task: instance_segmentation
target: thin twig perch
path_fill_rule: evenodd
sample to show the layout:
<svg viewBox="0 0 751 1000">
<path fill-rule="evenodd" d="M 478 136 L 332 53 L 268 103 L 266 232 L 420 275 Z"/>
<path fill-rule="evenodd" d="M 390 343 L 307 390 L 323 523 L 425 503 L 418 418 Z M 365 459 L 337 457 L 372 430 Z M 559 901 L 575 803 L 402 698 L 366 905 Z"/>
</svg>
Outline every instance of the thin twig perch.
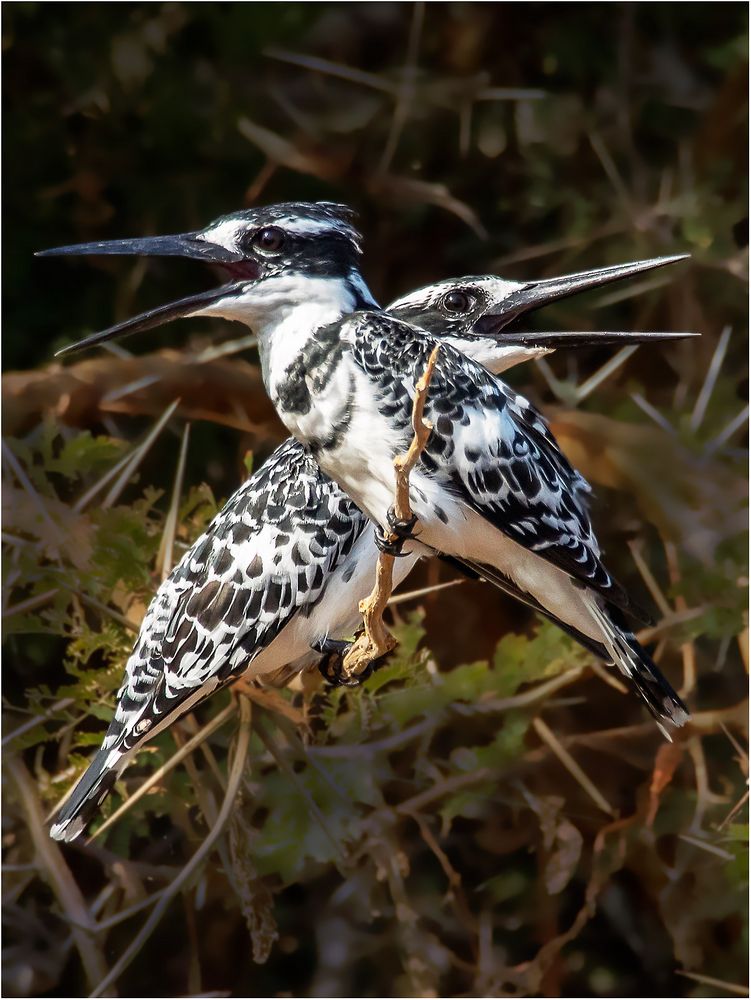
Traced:
<svg viewBox="0 0 751 1000">
<path fill-rule="evenodd" d="M 355 641 L 344 657 L 343 674 L 349 678 L 357 677 L 364 672 L 373 661 L 391 651 L 397 642 L 384 624 L 383 615 L 392 593 L 394 556 L 381 551 L 377 564 L 375 585 L 370 595 L 360 602 L 359 609 L 363 617 L 364 631 Z M 398 521 L 409 522 L 412 516 L 409 494 L 409 477 L 427 442 L 433 425 L 423 417 L 424 407 L 440 346 L 436 345 L 431 353 L 425 371 L 416 384 L 412 415 L 413 439 L 406 453 L 396 457 L 393 462 L 395 475 L 395 497 L 394 510 Z M 398 542 L 398 536 L 391 534 L 388 541 Z"/>
</svg>

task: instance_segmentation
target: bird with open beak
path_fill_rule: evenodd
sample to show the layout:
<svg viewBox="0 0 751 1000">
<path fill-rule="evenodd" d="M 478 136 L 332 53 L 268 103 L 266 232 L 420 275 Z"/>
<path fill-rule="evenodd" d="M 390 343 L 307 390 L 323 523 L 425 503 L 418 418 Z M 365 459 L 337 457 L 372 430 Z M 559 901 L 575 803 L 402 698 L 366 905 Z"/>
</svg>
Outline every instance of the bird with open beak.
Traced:
<svg viewBox="0 0 751 1000">
<path fill-rule="evenodd" d="M 101 750 L 58 817 L 52 835 L 69 840 L 78 835 L 137 748 L 202 699 L 239 676 L 267 677 L 289 664 L 294 671 L 307 666 L 351 631 L 358 619 L 357 604 L 372 582 L 377 554 L 373 526 L 355 504 L 319 468 L 313 456 L 297 442 L 289 441 L 238 491 L 163 584 L 148 611 L 127 668 L 114 719 Z M 675 260 L 666 258 L 540 282 L 516 283 L 489 276 L 464 278 L 425 287 L 392 303 L 387 312 L 419 326 L 498 372 L 559 346 L 672 338 L 681 334 L 529 334 L 504 332 L 510 323 L 548 302 Z M 473 565 L 474 569 L 563 626 L 604 659 L 614 659 L 606 645 L 572 627 L 511 579 Z M 181 315 L 196 315 L 195 299 L 201 299 L 198 309 L 227 297 L 225 287 L 218 300 L 217 289 L 147 313 L 131 322 L 141 330 Z M 551 450 L 557 448 L 542 419 L 525 400 L 504 387 L 507 408 L 534 429 Z M 558 453 L 558 473 L 583 510 L 588 486 Z M 158 254 L 192 248 L 199 236 L 156 238 Z M 396 563 L 398 580 L 403 578 L 423 551 L 420 545 Z M 88 252 L 127 252 L 128 240 L 110 244 L 84 245 Z M 128 322 L 85 341 L 85 345 L 130 331 Z M 354 279 L 354 296 L 372 303 L 363 281 Z M 209 254 L 201 247 L 196 256 L 219 263 L 223 253 Z M 145 241 L 134 241 L 138 253 L 146 252 Z M 631 634 L 621 629 L 624 641 L 636 643 Z M 226 219 L 214 225 L 226 234 Z M 60 250 L 80 253 L 81 247 Z"/>
</svg>

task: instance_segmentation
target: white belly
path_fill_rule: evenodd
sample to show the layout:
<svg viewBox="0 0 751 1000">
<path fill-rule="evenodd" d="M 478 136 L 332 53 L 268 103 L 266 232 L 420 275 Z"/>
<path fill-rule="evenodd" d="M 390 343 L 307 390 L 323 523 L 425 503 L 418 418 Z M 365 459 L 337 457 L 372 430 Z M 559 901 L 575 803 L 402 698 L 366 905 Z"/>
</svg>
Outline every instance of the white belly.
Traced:
<svg viewBox="0 0 751 1000">
<path fill-rule="evenodd" d="M 320 655 L 310 647 L 312 643 L 324 637 L 345 638 L 351 635 L 361 621 L 359 602 L 370 593 L 375 582 L 376 565 L 379 552 L 375 544 L 373 525 L 368 525 L 347 558 L 340 563 L 329 576 L 322 596 L 310 612 L 300 609 L 273 642 L 253 660 L 246 676 L 250 678 L 261 676 L 289 665 L 301 670 L 317 661 Z M 416 554 L 395 560 L 393 572 L 393 586 L 400 584 L 419 560 Z"/>
<path fill-rule="evenodd" d="M 604 638 L 587 607 L 588 591 L 577 585 L 567 573 L 510 539 L 474 511 L 464 508 L 460 530 L 447 531 L 446 527 L 434 519 L 425 525 L 422 536 L 425 542 L 448 554 L 493 566 L 506 576 L 522 591 L 528 594 L 556 617 L 589 637 L 601 642 Z M 455 546 L 447 552 L 446 545 Z"/>
</svg>

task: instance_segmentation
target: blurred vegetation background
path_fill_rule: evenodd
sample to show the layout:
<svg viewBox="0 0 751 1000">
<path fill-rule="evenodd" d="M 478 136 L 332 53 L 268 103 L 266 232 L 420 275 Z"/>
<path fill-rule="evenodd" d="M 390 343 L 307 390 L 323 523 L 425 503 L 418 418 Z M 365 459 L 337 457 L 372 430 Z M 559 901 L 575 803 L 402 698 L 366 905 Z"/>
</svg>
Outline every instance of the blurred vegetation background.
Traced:
<svg viewBox="0 0 751 1000">
<path fill-rule="evenodd" d="M 4 92 L 4 724 L 3 899 L 6 996 L 116 995 L 144 996 L 747 996 L 746 490 L 747 358 L 747 8 L 745 4 L 202 3 L 14 4 L 3 5 Z M 212 276 L 181 261 L 34 261 L 33 250 L 65 243 L 193 229 L 246 204 L 316 198 L 343 200 L 357 208 L 366 242 L 365 274 L 381 301 L 447 275 L 492 272 L 522 280 L 661 254 L 691 253 L 691 260 L 615 290 L 551 307 L 538 321 L 543 327 L 693 329 L 702 339 L 619 354 L 601 348 L 513 371 L 509 378 L 543 408 L 568 455 L 595 486 L 594 516 L 610 567 L 655 611 L 655 657 L 694 711 L 694 724 L 667 746 L 637 703 L 568 639 L 490 589 L 467 581 L 393 607 L 403 644 L 389 663 L 359 690 L 330 692 L 308 677 L 303 690 L 261 691 L 241 719 L 230 696 L 218 698 L 144 751 L 106 807 L 110 814 L 163 765 L 177 764 L 91 843 L 58 849 L 43 823 L 100 741 L 134 634 L 158 581 L 244 476 L 283 436 L 259 383 L 256 355 L 240 327 L 188 321 L 62 366 L 54 349 L 131 313 L 207 286 Z M 407 591 L 449 580 L 452 572 L 429 564 L 409 579 Z M 239 782 L 242 796 L 224 826 L 222 805 Z"/>
</svg>

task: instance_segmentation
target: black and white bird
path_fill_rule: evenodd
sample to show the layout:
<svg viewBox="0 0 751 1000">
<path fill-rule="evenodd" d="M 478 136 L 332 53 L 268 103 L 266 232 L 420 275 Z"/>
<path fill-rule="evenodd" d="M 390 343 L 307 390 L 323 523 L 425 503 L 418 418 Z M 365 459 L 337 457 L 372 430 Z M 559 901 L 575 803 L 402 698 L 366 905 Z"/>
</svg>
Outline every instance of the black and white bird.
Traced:
<svg viewBox="0 0 751 1000">
<path fill-rule="evenodd" d="M 116 715 L 101 749 L 58 817 L 51 834 L 61 840 L 77 837 L 136 750 L 186 711 L 238 676 L 267 676 L 289 664 L 294 671 L 310 665 L 329 636 L 349 634 L 358 620 L 357 602 L 372 583 L 377 552 L 371 524 L 346 495 L 320 471 L 310 453 L 293 440 L 286 442 L 236 494 L 161 586 L 144 619 L 119 695 Z M 428 287 L 394 302 L 388 311 L 418 321 L 497 371 L 565 344 L 635 341 L 673 336 L 658 334 L 508 334 L 503 328 L 524 313 L 561 297 L 668 262 L 662 259 L 524 285 L 490 277 L 461 279 Z M 193 315 L 195 296 L 119 325 L 117 334 L 154 324 L 186 305 Z M 66 248 L 56 252 L 125 252 L 130 240 L 113 244 Z M 589 488 L 561 457 L 570 491 L 584 493 Z M 526 416 L 535 411 L 520 397 L 508 394 L 508 406 Z M 420 550 L 397 562 L 399 580 L 407 574 Z M 540 434 L 555 448 L 543 421 L 534 414 Z M 165 238 L 157 238 L 159 252 L 165 251 Z M 146 252 L 140 240 L 137 252 Z"/>
</svg>

